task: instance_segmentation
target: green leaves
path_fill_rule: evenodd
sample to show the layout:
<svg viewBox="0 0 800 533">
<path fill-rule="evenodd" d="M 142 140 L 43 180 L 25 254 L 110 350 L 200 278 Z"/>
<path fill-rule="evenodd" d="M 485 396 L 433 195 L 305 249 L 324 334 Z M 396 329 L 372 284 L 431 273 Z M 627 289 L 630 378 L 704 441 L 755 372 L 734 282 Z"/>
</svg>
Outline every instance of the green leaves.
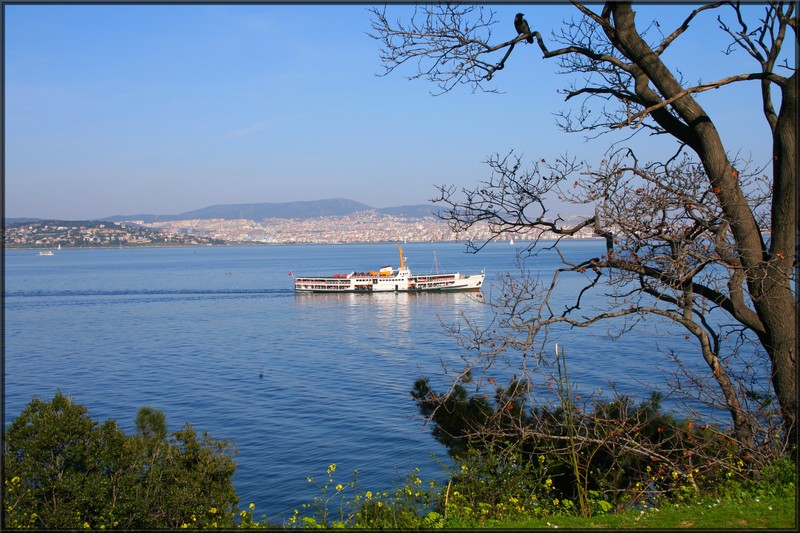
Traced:
<svg viewBox="0 0 800 533">
<path fill-rule="evenodd" d="M 3 504 L 4 522 L 8 526 L 57 528 L 110 527 L 133 528 L 177 528 L 185 525 L 229 527 L 233 525 L 238 501 L 231 480 L 236 467 L 232 457 L 235 450 L 230 442 L 216 441 L 205 433 L 200 439 L 189 423 L 167 439 L 165 414 L 151 408 L 140 409 L 135 422 L 140 435 L 126 436 L 113 419 L 100 424 L 90 418 L 85 407 L 78 405 L 59 391 L 50 402 L 35 398 L 9 426 L 5 436 Z"/>
</svg>

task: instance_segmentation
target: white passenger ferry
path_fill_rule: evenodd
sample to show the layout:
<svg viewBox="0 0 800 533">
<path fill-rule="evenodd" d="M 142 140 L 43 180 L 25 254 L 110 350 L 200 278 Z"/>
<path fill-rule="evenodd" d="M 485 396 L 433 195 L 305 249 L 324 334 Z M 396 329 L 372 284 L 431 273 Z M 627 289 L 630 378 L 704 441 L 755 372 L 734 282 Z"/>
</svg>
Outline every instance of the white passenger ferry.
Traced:
<svg viewBox="0 0 800 533">
<path fill-rule="evenodd" d="M 403 255 L 403 249 L 398 246 L 400 258 L 400 265 L 398 269 L 394 269 L 390 266 L 386 266 L 377 271 L 363 272 L 352 272 L 348 274 L 335 274 L 331 276 L 294 276 L 295 291 L 300 292 L 336 293 L 346 292 L 361 293 L 386 292 L 435 292 L 480 291 L 486 273 L 463 275 L 459 273 L 440 273 L 425 275 L 413 275 L 406 265 L 407 259 Z"/>
</svg>

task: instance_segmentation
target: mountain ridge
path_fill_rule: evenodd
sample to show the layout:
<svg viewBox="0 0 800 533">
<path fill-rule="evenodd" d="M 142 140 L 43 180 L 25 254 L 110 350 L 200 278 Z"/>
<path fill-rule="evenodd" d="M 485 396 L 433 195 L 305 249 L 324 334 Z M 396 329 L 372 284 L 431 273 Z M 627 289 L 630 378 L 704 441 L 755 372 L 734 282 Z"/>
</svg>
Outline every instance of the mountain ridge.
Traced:
<svg viewBox="0 0 800 533">
<path fill-rule="evenodd" d="M 343 198 L 329 199 L 275 203 L 269 202 L 238 204 L 217 204 L 198 209 L 171 215 L 138 214 L 126 215 L 114 215 L 91 220 L 110 222 L 139 221 L 149 223 L 161 221 L 200 219 L 221 219 L 230 220 L 237 219 L 262 220 L 267 218 L 306 219 L 328 216 L 344 216 L 359 212 L 374 211 L 380 214 L 411 218 L 422 218 L 428 216 L 434 216 L 444 208 L 428 204 L 407 205 L 383 208 L 375 208 L 359 202 Z M 5 218 L 5 223 L 34 222 L 48 219 L 24 217 Z"/>
</svg>

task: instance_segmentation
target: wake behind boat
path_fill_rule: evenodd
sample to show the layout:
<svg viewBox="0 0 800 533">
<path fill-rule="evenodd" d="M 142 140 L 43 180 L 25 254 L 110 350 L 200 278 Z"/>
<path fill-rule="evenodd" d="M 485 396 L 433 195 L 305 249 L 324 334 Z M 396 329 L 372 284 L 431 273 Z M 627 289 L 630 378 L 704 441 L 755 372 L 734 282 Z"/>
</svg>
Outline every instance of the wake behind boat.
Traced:
<svg viewBox="0 0 800 533">
<path fill-rule="evenodd" d="M 335 274 L 331 276 L 300 276 L 294 277 L 295 292 L 341 293 L 345 292 L 362 293 L 385 292 L 450 292 L 479 291 L 485 278 L 485 273 L 469 275 L 463 275 L 459 273 L 440 273 L 425 275 L 413 275 L 406 265 L 407 259 L 403 255 L 403 250 L 399 245 L 400 265 L 397 269 L 386 266 L 377 271 L 363 272 L 352 272 L 348 274 Z"/>
</svg>

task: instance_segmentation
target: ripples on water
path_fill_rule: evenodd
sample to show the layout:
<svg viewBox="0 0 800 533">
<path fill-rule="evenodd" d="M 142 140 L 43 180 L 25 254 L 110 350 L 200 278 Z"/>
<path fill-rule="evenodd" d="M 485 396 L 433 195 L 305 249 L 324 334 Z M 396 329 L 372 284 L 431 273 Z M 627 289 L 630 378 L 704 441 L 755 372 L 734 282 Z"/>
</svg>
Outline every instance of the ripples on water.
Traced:
<svg viewBox="0 0 800 533">
<path fill-rule="evenodd" d="M 353 469 L 358 469 L 362 490 L 388 489 L 418 466 L 426 479 L 441 473 L 430 454 L 446 455 L 417 416 L 408 391 L 420 375 L 440 375 L 441 361 L 460 362 L 455 342 L 444 334 L 441 325 L 456 322 L 461 314 L 488 322 L 488 308 L 472 294 L 295 295 L 288 273 L 311 274 L 364 270 L 398 262 L 395 246 L 385 245 L 294 246 L 99 250 L 61 250 L 51 257 L 39 257 L 35 251 L 5 251 L 5 425 L 36 395 L 49 400 L 58 388 L 89 408 L 93 419 L 114 418 L 130 434 L 137 409 L 145 404 L 165 411 L 171 432 L 187 421 L 216 438 L 234 440 L 239 450 L 234 481 L 243 503 L 256 502 L 257 512 L 276 520 L 318 495 L 305 477 L 323 477 L 329 463 L 337 463 L 337 482 L 348 482 Z M 571 354 L 571 380 L 588 389 L 606 386 L 610 378 L 631 392 L 658 378 L 658 357 L 642 357 L 642 337 L 611 342 L 603 329 L 570 332 L 565 342 Z M 486 268 L 488 276 L 515 269 L 513 247 L 492 245 L 477 255 L 463 255 L 463 244 L 405 244 L 412 271 L 430 273 L 434 250 L 441 265 L 469 273 Z M 570 243 L 573 254 L 597 255 L 601 245 L 597 242 Z M 547 272 L 555 265 L 553 256 L 536 259 L 535 267 Z"/>
</svg>

